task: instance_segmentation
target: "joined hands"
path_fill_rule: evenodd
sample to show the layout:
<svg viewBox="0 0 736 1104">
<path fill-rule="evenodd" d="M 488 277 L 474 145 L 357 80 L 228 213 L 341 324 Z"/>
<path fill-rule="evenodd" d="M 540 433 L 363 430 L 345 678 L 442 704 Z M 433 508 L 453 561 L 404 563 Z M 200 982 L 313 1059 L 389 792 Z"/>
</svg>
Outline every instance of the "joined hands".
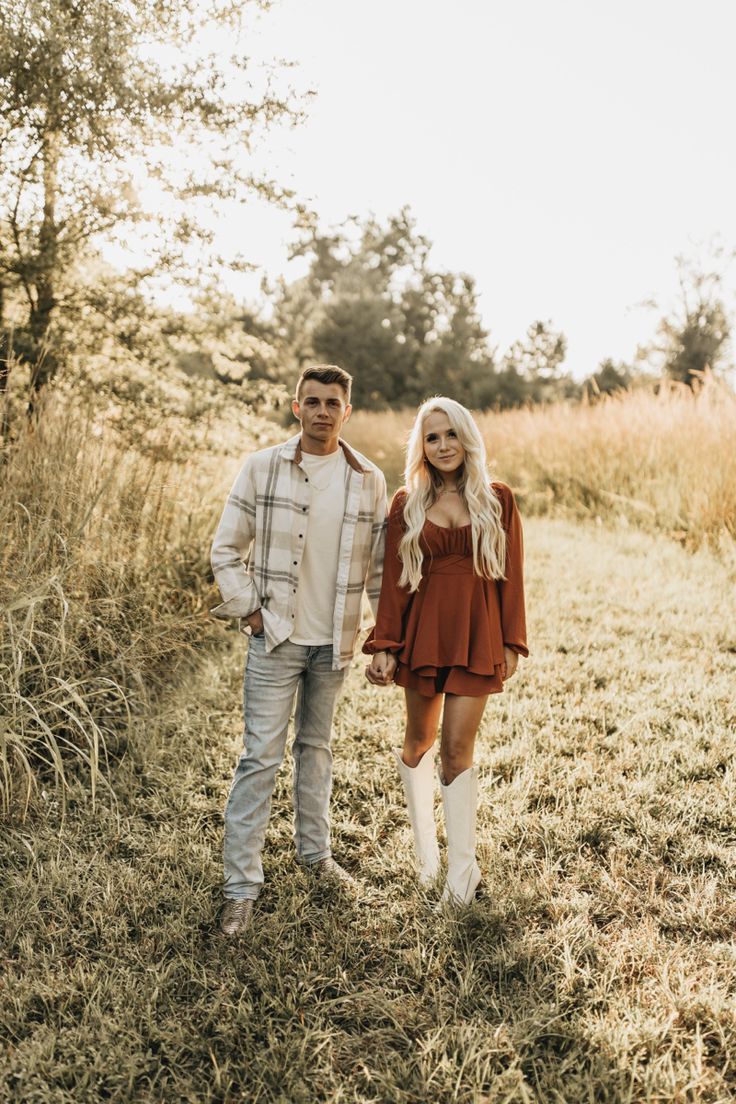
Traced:
<svg viewBox="0 0 736 1104">
<path fill-rule="evenodd" d="M 366 667 L 365 671 L 368 681 L 375 685 L 384 686 L 392 684 L 397 665 L 397 661 L 394 654 L 386 651 L 380 651 L 375 653 L 370 664 Z"/>
</svg>

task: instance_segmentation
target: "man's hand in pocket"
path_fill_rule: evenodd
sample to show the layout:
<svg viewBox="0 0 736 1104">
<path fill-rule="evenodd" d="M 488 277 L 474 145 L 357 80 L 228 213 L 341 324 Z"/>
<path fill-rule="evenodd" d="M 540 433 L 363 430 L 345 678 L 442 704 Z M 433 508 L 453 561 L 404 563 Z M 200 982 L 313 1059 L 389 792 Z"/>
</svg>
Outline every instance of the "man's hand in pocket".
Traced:
<svg viewBox="0 0 736 1104">
<path fill-rule="evenodd" d="M 252 634 L 258 636 L 262 634 L 264 630 L 263 620 L 260 608 L 244 619 L 251 629 Z"/>
</svg>

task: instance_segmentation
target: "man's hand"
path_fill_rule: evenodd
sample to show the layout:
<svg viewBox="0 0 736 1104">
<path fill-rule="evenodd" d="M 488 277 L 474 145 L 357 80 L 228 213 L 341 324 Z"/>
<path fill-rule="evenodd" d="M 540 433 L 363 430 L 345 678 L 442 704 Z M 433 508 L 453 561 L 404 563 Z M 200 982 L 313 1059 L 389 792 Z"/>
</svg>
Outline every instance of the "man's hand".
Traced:
<svg viewBox="0 0 736 1104">
<path fill-rule="evenodd" d="M 506 681 L 512 677 L 516 671 L 518 663 L 518 653 L 515 652 L 507 647 L 504 647 L 504 658 L 503 681 Z"/>
<path fill-rule="evenodd" d="M 372 658 L 371 664 L 366 667 L 366 676 L 369 682 L 375 685 L 384 686 L 390 684 L 393 680 L 397 665 L 396 657 L 392 653 L 385 651 L 378 651 Z"/>
<path fill-rule="evenodd" d="M 262 635 L 264 628 L 262 615 L 260 609 L 258 609 L 244 619 L 251 629 L 252 635 Z"/>
</svg>

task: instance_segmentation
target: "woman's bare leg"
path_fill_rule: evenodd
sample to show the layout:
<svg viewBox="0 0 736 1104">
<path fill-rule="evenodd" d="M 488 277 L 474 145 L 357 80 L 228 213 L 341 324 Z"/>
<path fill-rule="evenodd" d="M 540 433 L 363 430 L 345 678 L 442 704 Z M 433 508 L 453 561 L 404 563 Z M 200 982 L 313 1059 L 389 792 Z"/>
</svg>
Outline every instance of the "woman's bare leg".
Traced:
<svg viewBox="0 0 736 1104">
<path fill-rule="evenodd" d="M 416 767 L 422 757 L 433 745 L 436 737 L 443 697 L 441 693 L 429 698 L 410 688 L 405 688 L 405 694 L 407 717 L 406 728 L 402 756 L 403 762 L 410 767 Z"/>
<path fill-rule="evenodd" d="M 475 740 L 487 699 L 487 695 L 478 697 L 446 695 L 443 715 L 440 756 L 443 780 L 447 786 L 461 773 L 472 766 Z"/>
</svg>

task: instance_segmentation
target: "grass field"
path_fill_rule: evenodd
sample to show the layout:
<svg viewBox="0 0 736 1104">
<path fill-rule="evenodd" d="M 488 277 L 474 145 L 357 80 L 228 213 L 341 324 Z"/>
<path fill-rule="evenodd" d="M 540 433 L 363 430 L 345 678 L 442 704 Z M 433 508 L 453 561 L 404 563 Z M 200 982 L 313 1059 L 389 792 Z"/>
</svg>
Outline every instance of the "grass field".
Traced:
<svg viewBox="0 0 736 1104">
<path fill-rule="evenodd" d="M 481 772 L 480 855 L 485 887 L 482 899 L 455 920 L 439 920 L 417 890 L 406 863 L 409 841 L 399 786 L 386 752 L 401 733 L 401 694 L 368 687 L 357 663 L 336 715 L 334 852 L 366 885 L 358 902 L 312 895 L 290 853 L 290 769 L 281 771 L 265 858 L 267 881 L 252 938 L 241 944 L 223 944 L 213 931 L 219 893 L 222 808 L 240 737 L 241 638 L 224 632 L 220 654 L 202 654 L 199 667 L 133 719 L 126 752 L 110 771 L 115 801 L 104 791 L 93 809 L 82 783 L 72 783 L 63 809 L 53 788 L 37 793 L 28 820 L 6 820 L 0 1027 L 4 1041 L 0 1098 L 30 1104 L 129 1101 L 441 1102 L 726 1101 L 736 1098 L 736 850 L 734 744 L 736 721 L 736 618 L 734 565 L 703 550 L 693 555 L 661 535 L 534 517 L 527 525 L 531 657 L 504 695 L 489 702 L 478 747 Z"/>
</svg>

